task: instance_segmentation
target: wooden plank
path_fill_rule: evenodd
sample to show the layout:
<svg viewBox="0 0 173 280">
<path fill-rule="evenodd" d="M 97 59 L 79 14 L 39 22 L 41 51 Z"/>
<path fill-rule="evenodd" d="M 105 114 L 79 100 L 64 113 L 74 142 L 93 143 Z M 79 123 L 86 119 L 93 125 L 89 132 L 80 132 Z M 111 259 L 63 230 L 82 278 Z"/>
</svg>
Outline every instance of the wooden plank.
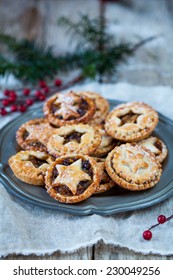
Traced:
<svg viewBox="0 0 173 280">
<path fill-rule="evenodd" d="M 0 258 L 0 260 L 92 260 L 93 258 L 93 247 L 88 247 L 75 251 L 77 252 L 71 253 L 67 253 L 63 254 L 59 251 L 56 252 L 50 255 L 46 254 L 42 256 L 37 256 L 33 254 L 25 256 L 25 255 L 20 254 L 16 255 L 17 254 L 11 254 L 3 258 Z"/>
<path fill-rule="evenodd" d="M 173 255 L 166 256 L 162 256 L 157 254 L 149 254 L 145 255 L 140 253 L 136 253 L 133 251 L 126 248 L 121 248 L 111 245 L 107 245 L 102 242 L 98 243 L 92 247 L 88 247 L 80 249 L 73 253 L 67 253 L 63 254 L 58 251 L 50 255 L 46 254 L 42 256 L 38 256 L 33 254 L 25 256 L 26 255 L 18 254 L 20 255 L 13 254 L 6 256 L 8 257 L 0 258 L 0 260 L 95 260 L 148 260 L 173 260 Z"/>
<path fill-rule="evenodd" d="M 136 253 L 126 248 L 121 248 L 110 245 L 106 245 L 102 242 L 100 242 L 94 246 L 94 256 L 93 256 L 95 260 L 171 260 L 173 259 L 173 255 L 169 256 L 163 256 L 155 254 L 149 254 L 145 255 L 140 253 Z"/>
</svg>

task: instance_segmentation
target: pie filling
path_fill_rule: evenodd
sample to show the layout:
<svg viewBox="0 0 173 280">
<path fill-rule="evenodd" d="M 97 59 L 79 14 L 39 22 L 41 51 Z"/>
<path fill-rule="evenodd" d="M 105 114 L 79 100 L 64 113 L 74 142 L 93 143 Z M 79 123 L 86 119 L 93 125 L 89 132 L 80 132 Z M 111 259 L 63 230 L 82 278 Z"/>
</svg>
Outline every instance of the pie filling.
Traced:
<svg viewBox="0 0 173 280">
<path fill-rule="evenodd" d="M 29 142 L 26 144 L 32 147 L 45 148 L 45 147 L 42 143 L 38 141 L 33 141 L 35 142 Z"/>
<path fill-rule="evenodd" d="M 154 145 L 161 153 L 162 151 L 162 145 L 160 141 L 156 140 L 154 143 Z"/>
<path fill-rule="evenodd" d="M 27 137 L 29 136 L 29 133 L 26 129 L 23 134 L 23 140 L 26 141 L 26 144 L 32 147 L 45 148 L 45 144 L 44 146 L 41 142 L 38 141 L 34 141 L 30 140 L 27 141 Z"/>
<path fill-rule="evenodd" d="M 105 120 L 102 120 L 100 124 L 105 125 Z"/>
<path fill-rule="evenodd" d="M 62 186 L 54 187 L 54 189 L 55 191 L 60 194 L 64 196 L 73 196 L 73 194 L 70 189 L 66 186 L 64 185 L 60 185 Z M 85 191 L 89 186 L 92 182 L 93 181 L 82 181 L 78 184 L 76 194 L 74 195 L 80 195 L 85 192 Z"/>
<path fill-rule="evenodd" d="M 124 116 L 120 117 L 121 121 L 122 121 L 122 125 L 126 124 L 127 123 L 137 123 L 137 118 L 138 118 L 140 114 L 135 114 L 131 112 L 129 113 Z"/>
<path fill-rule="evenodd" d="M 111 180 L 106 171 L 107 170 L 104 170 L 104 174 L 102 179 L 101 180 L 100 185 L 102 185 L 110 183 L 110 179 Z"/>
<path fill-rule="evenodd" d="M 78 114 L 79 112 L 80 117 L 84 116 L 89 108 L 88 104 L 83 98 L 80 104 L 79 103 L 79 108 L 77 110 Z"/>
<path fill-rule="evenodd" d="M 47 161 L 45 160 L 39 159 L 33 156 L 29 156 L 29 159 L 27 160 L 31 161 L 36 168 L 40 167 L 42 164 L 47 163 Z"/>
<path fill-rule="evenodd" d="M 65 136 L 64 137 L 64 144 L 65 144 L 71 141 L 75 141 L 74 140 L 78 143 L 82 142 L 81 141 L 81 138 L 83 134 L 84 133 L 80 133 L 78 132 L 74 131 L 69 134 Z"/>
<path fill-rule="evenodd" d="M 53 103 L 51 105 L 51 112 L 54 116 L 54 114 L 58 109 L 60 109 L 60 104 L 56 105 Z M 56 118 L 61 120 L 62 119 L 64 118 L 60 115 L 57 115 Z"/>
<path fill-rule="evenodd" d="M 60 104 L 56 105 L 53 103 L 51 105 L 51 111 L 53 115 L 60 107 Z"/>
<path fill-rule="evenodd" d="M 85 192 L 86 189 L 92 184 L 93 180 L 83 180 L 82 182 L 81 180 L 77 186 L 77 190 L 75 195 L 79 195 Z M 53 187 L 54 190 L 61 195 L 68 196 L 73 196 L 73 194 L 69 188 L 65 185 L 61 185 L 59 186 Z M 82 160 L 82 170 L 86 172 L 92 179 L 93 176 L 93 171 L 90 162 L 87 160 Z M 68 159 L 64 159 L 61 163 L 63 165 L 68 166 L 75 162 L 79 158 L 66 158 Z M 52 183 L 56 178 L 58 175 L 58 171 L 55 166 L 52 172 L 52 176 L 51 179 Z"/>
<path fill-rule="evenodd" d="M 110 179 L 109 178 L 105 178 L 101 180 L 100 185 L 102 185 L 110 183 Z"/>
<path fill-rule="evenodd" d="M 29 135 L 29 133 L 26 129 L 23 134 L 23 141 L 24 139 L 24 142 Z"/>
</svg>

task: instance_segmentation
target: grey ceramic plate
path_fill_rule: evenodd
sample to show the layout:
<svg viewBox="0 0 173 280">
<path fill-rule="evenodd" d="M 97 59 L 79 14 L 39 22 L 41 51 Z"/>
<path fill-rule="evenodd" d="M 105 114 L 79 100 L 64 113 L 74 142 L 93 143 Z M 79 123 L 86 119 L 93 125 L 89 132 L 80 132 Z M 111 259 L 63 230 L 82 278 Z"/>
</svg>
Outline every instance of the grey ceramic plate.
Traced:
<svg viewBox="0 0 173 280">
<path fill-rule="evenodd" d="M 95 195 L 80 203 L 71 205 L 59 203 L 48 195 L 43 187 L 38 187 L 26 184 L 17 179 L 13 174 L 8 165 L 8 158 L 17 152 L 17 145 L 15 139 L 15 135 L 16 131 L 20 125 L 30 119 L 42 116 L 42 107 L 32 109 L 23 115 L 17 118 L 5 126 L 0 132 L 0 138 L 1 142 L 0 147 L 0 179 L 8 191 L 23 200 L 31 203 L 35 205 L 50 209 L 61 211 L 73 214 L 82 215 L 94 214 L 107 215 L 137 209 L 145 208 L 160 202 L 173 195 L 173 150 L 172 146 L 173 132 L 173 122 L 159 113 L 159 122 L 154 132 L 154 134 L 164 141 L 168 149 L 168 156 L 163 165 L 163 173 L 159 182 L 154 188 L 140 192 L 132 192 L 124 190 L 120 188 L 115 188 L 105 193 L 99 195 Z M 112 108 L 120 102 L 109 100 Z"/>
</svg>

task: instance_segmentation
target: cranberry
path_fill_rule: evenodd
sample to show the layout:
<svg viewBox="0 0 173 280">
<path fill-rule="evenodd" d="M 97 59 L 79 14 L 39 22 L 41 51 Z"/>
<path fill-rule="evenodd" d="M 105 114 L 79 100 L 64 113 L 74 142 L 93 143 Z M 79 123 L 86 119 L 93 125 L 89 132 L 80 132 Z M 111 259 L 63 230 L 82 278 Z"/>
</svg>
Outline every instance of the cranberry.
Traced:
<svg viewBox="0 0 173 280">
<path fill-rule="evenodd" d="M 16 92 L 14 91 L 10 91 L 9 94 L 10 97 L 17 97 Z"/>
<path fill-rule="evenodd" d="M 16 101 L 16 97 L 14 96 L 10 96 L 8 100 L 9 100 L 10 103 L 12 103 Z"/>
<path fill-rule="evenodd" d="M 27 105 L 30 106 L 35 102 L 31 99 L 27 99 L 26 102 Z"/>
<path fill-rule="evenodd" d="M 143 238 L 146 240 L 150 240 L 152 237 L 152 232 L 149 230 L 147 230 L 143 232 Z"/>
<path fill-rule="evenodd" d="M 3 99 L 2 102 L 3 106 L 8 106 L 10 102 L 9 99 Z"/>
<path fill-rule="evenodd" d="M 12 104 L 13 101 L 14 103 L 17 97 L 17 95 L 15 91 L 10 91 L 9 96 L 9 100 Z"/>
<path fill-rule="evenodd" d="M 44 101 L 46 98 L 47 97 L 43 94 L 42 94 L 37 98 L 41 101 Z"/>
<path fill-rule="evenodd" d="M 23 113 L 24 112 L 28 109 L 27 108 L 25 105 L 19 105 L 18 110 L 19 108 L 19 111 Z"/>
<path fill-rule="evenodd" d="M 61 86 L 62 85 L 62 81 L 60 79 L 56 79 L 54 82 L 55 86 Z"/>
<path fill-rule="evenodd" d="M 47 87 L 47 83 L 43 80 L 42 79 L 39 83 L 39 85 L 42 89 L 43 88 Z"/>
<path fill-rule="evenodd" d="M 3 93 L 5 96 L 9 96 L 10 92 L 7 88 L 6 91 L 5 89 Z"/>
<path fill-rule="evenodd" d="M 0 108 L 0 114 L 1 116 L 5 116 L 7 113 L 7 112 L 5 108 Z"/>
<path fill-rule="evenodd" d="M 167 219 L 166 218 L 164 215 L 159 215 L 157 221 L 158 219 L 158 223 L 161 224 L 165 223 Z"/>
<path fill-rule="evenodd" d="M 48 86 L 47 86 L 43 88 L 43 91 L 46 95 L 48 93 L 50 89 L 49 88 Z"/>
<path fill-rule="evenodd" d="M 24 88 L 23 90 L 23 94 L 26 96 L 28 96 L 30 93 L 30 89 L 28 88 Z"/>
<path fill-rule="evenodd" d="M 18 109 L 17 105 L 11 105 L 10 108 L 11 112 L 15 112 L 19 110 Z"/>
<path fill-rule="evenodd" d="M 43 95 L 42 94 L 42 92 L 40 91 L 36 91 L 35 94 L 36 97 L 39 98 L 39 96 Z"/>
</svg>

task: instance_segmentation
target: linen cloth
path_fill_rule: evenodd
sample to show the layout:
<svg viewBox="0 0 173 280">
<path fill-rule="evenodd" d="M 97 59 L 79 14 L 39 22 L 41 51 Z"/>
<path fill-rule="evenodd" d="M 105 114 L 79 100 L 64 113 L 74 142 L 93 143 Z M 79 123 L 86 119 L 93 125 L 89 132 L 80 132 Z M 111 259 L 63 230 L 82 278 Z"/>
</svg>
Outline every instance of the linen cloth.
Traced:
<svg viewBox="0 0 173 280">
<path fill-rule="evenodd" d="M 116 214 L 108 216 L 91 215 L 89 216 L 78 216 L 55 211 L 47 210 L 22 201 L 10 195 L 0 183 L 0 256 L 4 256 L 12 253 L 31 254 L 31 253 L 40 255 L 46 253 L 50 254 L 58 250 L 62 252 L 72 252 L 82 247 L 90 246 L 102 240 L 107 244 L 128 248 L 136 252 L 140 252 L 145 254 L 152 253 L 163 255 L 168 255 L 173 254 L 173 237 L 172 233 L 173 227 L 173 219 L 153 229 L 153 238 L 149 241 L 143 240 L 142 235 L 143 231 L 150 227 L 151 225 L 156 224 L 158 215 L 162 214 L 166 216 L 173 214 L 173 196 L 163 202 L 145 209 Z M 173 119 L 173 89 L 170 87 L 162 86 L 148 87 L 136 86 L 125 83 L 109 84 L 87 83 L 87 84 L 75 86 L 74 89 L 79 90 L 84 90 L 95 91 L 108 98 L 125 101 L 143 101 L 149 104 L 168 117 Z M 11 116 L 1 118 L 0 126 L 1 127 L 11 119 Z"/>
</svg>

